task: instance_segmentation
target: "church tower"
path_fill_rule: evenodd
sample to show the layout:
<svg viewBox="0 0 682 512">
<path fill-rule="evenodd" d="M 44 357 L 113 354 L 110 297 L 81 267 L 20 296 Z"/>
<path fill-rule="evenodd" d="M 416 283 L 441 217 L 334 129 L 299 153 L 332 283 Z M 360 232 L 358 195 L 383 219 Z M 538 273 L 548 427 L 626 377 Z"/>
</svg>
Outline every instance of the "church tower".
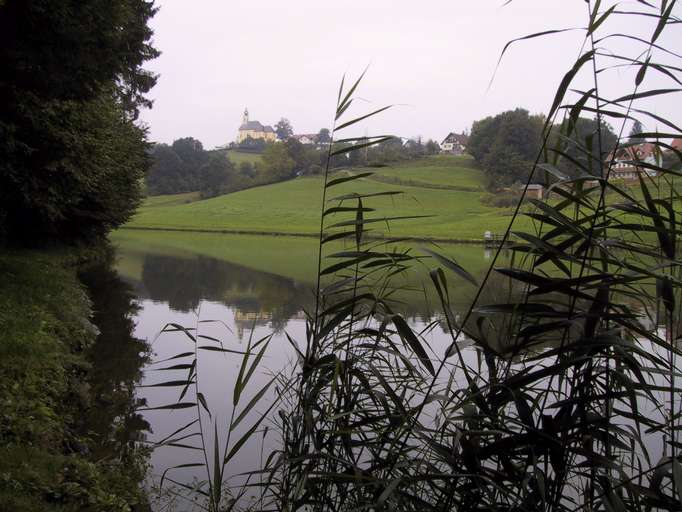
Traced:
<svg viewBox="0 0 682 512">
<path fill-rule="evenodd" d="M 249 117 L 248 108 L 245 108 L 243 115 L 242 123 L 243 125 L 248 123 L 249 119 Z"/>
</svg>

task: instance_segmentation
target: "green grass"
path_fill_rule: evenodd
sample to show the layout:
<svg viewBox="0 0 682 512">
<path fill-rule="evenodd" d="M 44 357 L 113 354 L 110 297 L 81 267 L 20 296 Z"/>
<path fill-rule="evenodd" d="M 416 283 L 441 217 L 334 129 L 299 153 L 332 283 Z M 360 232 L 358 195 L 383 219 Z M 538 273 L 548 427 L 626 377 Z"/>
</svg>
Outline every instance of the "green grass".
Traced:
<svg viewBox="0 0 682 512">
<path fill-rule="evenodd" d="M 483 195 L 480 172 L 471 168 L 469 160 L 455 157 L 441 156 L 375 170 L 378 178 L 403 180 L 397 183 L 378 182 L 372 177 L 351 182 L 330 190 L 332 197 L 349 192 L 372 193 L 398 190 L 403 194 L 399 196 L 375 198 L 367 201 L 367 206 L 377 208 L 376 216 L 434 216 L 390 223 L 388 228 L 384 223 L 376 223 L 371 227 L 386 234 L 446 240 L 481 240 L 485 231 L 503 233 L 510 219 L 511 210 L 484 206 L 480 200 Z M 220 231 L 231 232 L 314 235 L 319 227 L 322 181 L 320 177 L 303 177 L 288 181 L 255 188 L 188 204 L 159 204 L 153 197 L 125 227 L 140 228 Z M 440 185 L 447 187 L 459 187 L 464 190 L 438 189 L 432 187 Z M 413 184 L 404 184 L 412 180 Z"/>
<path fill-rule="evenodd" d="M 243 162 L 246 162 L 254 164 L 261 160 L 261 155 L 257 153 L 244 152 L 236 150 L 230 150 L 226 152 L 228 157 L 232 162 L 233 164 L 238 165 Z"/>
<path fill-rule="evenodd" d="M 387 182 L 391 179 L 395 180 L 394 183 L 412 186 L 451 188 L 467 191 L 483 191 L 482 172 L 474 167 L 474 160 L 470 157 L 459 157 L 442 155 L 415 162 L 408 162 L 382 169 L 376 174 L 376 179 Z"/>
</svg>

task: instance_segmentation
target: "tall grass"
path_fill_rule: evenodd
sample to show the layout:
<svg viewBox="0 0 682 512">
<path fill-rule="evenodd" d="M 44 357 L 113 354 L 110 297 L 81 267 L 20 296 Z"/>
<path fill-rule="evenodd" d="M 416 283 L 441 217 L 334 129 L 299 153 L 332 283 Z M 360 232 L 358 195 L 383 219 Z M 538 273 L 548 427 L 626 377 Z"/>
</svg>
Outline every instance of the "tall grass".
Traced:
<svg viewBox="0 0 682 512">
<path fill-rule="evenodd" d="M 678 126 L 638 104 L 659 96 L 680 93 L 679 56 L 657 43 L 678 21 L 672 14 L 676 2 L 603 7 L 600 1 L 588 3 L 584 49 L 560 84 L 546 121 L 544 144 L 527 182 L 542 174 L 551 192 L 551 201 L 523 200 L 535 206 L 528 214 L 535 222 L 533 232 L 513 232 L 521 202 L 504 239 L 514 239 L 512 265 L 496 268 L 497 255 L 482 283 L 476 283 L 453 259 L 428 249 L 417 255 L 389 239 L 379 244 L 366 237 L 378 225 L 402 220 L 384 216 L 372 209 L 372 197 L 354 194 L 331 197 L 334 185 L 354 177 L 337 178 L 328 171 L 325 176 L 316 311 L 310 323 L 292 410 L 283 416 L 284 445 L 278 494 L 280 510 L 680 510 L 682 468 L 678 460 L 679 387 L 676 381 L 680 322 L 679 195 L 675 181 L 680 172 L 661 164 L 663 152 L 672 150 L 667 139 L 681 136 Z M 656 146 L 657 162 L 631 162 L 657 177 L 642 172 L 637 196 L 610 179 L 614 161 L 603 149 L 601 127 L 582 141 L 573 134 L 578 117 L 588 116 L 620 126 L 620 148 L 632 144 L 622 135 L 627 121 L 637 119 L 667 127 L 665 133 L 647 132 L 636 135 Z M 417 264 L 431 265 L 432 286 L 437 289 L 451 341 L 448 347 L 428 347 L 426 332 L 415 332 L 391 303 L 391 278 Z M 460 322 L 450 309 L 450 272 L 478 287 L 476 299 Z M 599 88 L 604 74 L 628 71 L 634 76 L 631 91 L 607 98 Z M 637 17 L 652 30 L 648 39 L 610 31 L 620 17 Z M 339 138 L 343 122 L 333 132 L 335 142 L 351 145 L 339 151 L 356 151 L 383 138 Z M 358 83 L 340 93 L 335 117 L 339 123 L 352 101 Z M 628 39 L 632 56 L 610 49 L 611 41 Z M 590 74 L 593 84 L 587 91 L 577 90 L 574 83 Z M 672 82 L 670 86 L 647 86 L 653 74 Z M 560 136 L 550 145 L 551 128 L 562 120 Z M 573 144 L 584 158 L 570 158 L 565 144 Z M 461 349 L 465 338 L 476 342 L 474 352 Z M 570 177 L 558 169 L 558 161 L 572 165 Z M 345 250 L 328 249 L 338 240 L 346 241 Z"/>
</svg>

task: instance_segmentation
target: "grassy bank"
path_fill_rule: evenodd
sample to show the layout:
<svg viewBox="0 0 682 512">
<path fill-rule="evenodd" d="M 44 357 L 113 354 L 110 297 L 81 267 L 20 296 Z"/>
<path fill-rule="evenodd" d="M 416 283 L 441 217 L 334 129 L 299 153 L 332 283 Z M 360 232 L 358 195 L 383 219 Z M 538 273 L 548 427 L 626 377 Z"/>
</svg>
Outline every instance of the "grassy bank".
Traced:
<svg viewBox="0 0 682 512">
<path fill-rule="evenodd" d="M 91 404 L 87 378 L 89 366 L 84 352 L 97 338 L 97 329 L 89 320 L 92 313 L 89 297 L 78 279 L 75 266 L 76 258 L 71 252 L 10 252 L 0 254 L 0 326 L 0 458 L 0 510 L 16 511 L 131 510 L 130 506 L 141 502 L 143 497 L 137 486 L 140 469 L 128 464 L 125 471 L 113 460 L 93 462 L 90 457 L 89 438 L 76 434 L 79 419 Z"/>
<path fill-rule="evenodd" d="M 511 209 L 487 206 L 480 201 L 484 195 L 481 172 L 472 168 L 470 159 L 450 156 L 438 156 L 373 170 L 375 174 L 367 178 L 356 180 L 335 189 L 334 195 L 352 192 L 371 194 L 398 190 L 402 195 L 377 197 L 367 202 L 378 211 L 366 217 L 415 216 L 428 216 L 432 217 L 392 222 L 388 228 L 383 222 L 374 225 L 375 230 L 392 235 L 455 241 L 482 240 L 484 232 L 503 233 L 510 219 Z M 205 200 L 188 203 L 186 197 L 166 196 L 162 198 L 150 198 L 126 227 L 135 228 L 210 231 L 218 232 L 305 235 L 315 234 L 319 228 L 322 180 L 318 175 L 250 189 Z"/>
</svg>

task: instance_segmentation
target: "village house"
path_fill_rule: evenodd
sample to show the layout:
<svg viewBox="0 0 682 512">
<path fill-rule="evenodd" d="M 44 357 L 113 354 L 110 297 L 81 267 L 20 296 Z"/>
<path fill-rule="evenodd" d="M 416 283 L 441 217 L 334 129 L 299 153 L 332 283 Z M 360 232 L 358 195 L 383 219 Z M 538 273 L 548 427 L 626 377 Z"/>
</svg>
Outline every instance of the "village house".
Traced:
<svg viewBox="0 0 682 512">
<path fill-rule="evenodd" d="M 275 130 L 270 126 L 263 125 L 258 121 L 250 121 L 249 116 L 248 109 L 245 109 L 243 116 L 242 123 L 239 128 L 237 140 L 238 145 L 248 138 L 256 140 L 263 140 L 266 142 L 274 142 L 278 139 Z"/>
<path fill-rule="evenodd" d="M 468 140 L 468 136 L 464 134 L 457 134 L 451 131 L 441 143 L 441 153 L 447 153 L 457 155 L 461 155 L 465 153 L 467 148 Z"/>
<path fill-rule="evenodd" d="M 641 144 L 624 147 L 619 148 L 608 157 L 612 164 L 610 174 L 610 179 L 621 179 L 625 181 L 630 181 L 637 180 L 640 174 L 643 173 L 648 176 L 656 176 L 656 171 L 637 164 L 640 162 L 648 164 L 656 164 L 655 145 L 650 143 Z"/>
<path fill-rule="evenodd" d="M 299 142 L 304 145 L 313 145 L 317 144 L 318 135 L 316 134 L 299 134 L 297 135 L 293 135 L 292 137 Z"/>
</svg>

